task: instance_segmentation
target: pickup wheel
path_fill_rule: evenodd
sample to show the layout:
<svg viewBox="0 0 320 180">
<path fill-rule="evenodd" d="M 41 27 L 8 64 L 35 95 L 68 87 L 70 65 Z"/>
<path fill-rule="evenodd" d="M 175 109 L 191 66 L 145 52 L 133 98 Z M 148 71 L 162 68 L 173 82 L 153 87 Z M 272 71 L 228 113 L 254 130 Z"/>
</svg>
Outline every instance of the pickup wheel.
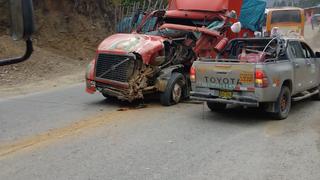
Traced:
<svg viewBox="0 0 320 180">
<path fill-rule="evenodd" d="M 176 72 L 172 74 L 170 79 L 168 82 L 166 89 L 163 93 L 160 94 L 160 101 L 163 106 L 170 106 L 176 104 L 177 104 L 183 99 L 184 89 L 186 84 L 184 76 L 180 73 L 176 73 Z"/>
<path fill-rule="evenodd" d="M 274 113 L 274 118 L 278 120 L 282 120 L 287 118 L 289 114 L 291 107 L 291 92 L 289 88 L 285 86 L 283 86 L 281 90 L 280 94 L 276 103 L 276 113 Z"/>
<path fill-rule="evenodd" d="M 207 107 L 212 111 L 221 111 L 226 109 L 227 105 L 228 104 L 217 103 L 211 102 L 207 102 Z"/>
</svg>

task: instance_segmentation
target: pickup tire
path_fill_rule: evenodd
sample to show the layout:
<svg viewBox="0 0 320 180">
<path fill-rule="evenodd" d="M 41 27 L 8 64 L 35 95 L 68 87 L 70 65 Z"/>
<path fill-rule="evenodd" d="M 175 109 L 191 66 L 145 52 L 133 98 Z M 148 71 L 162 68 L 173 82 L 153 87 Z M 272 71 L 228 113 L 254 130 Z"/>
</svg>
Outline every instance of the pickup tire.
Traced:
<svg viewBox="0 0 320 180">
<path fill-rule="evenodd" d="M 227 106 L 227 104 L 218 103 L 212 102 L 207 102 L 207 106 L 211 111 L 216 112 L 225 110 Z"/>
<path fill-rule="evenodd" d="M 177 104 L 183 99 L 185 84 L 186 86 L 185 77 L 180 73 L 174 72 L 169 80 L 167 84 L 166 90 L 162 93 L 160 95 L 160 101 L 163 106 L 169 106 Z"/>
<path fill-rule="evenodd" d="M 280 93 L 278 98 L 276 102 L 275 101 L 276 111 L 274 114 L 274 118 L 278 120 L 282 120 L 287 118 L 291 109 L 292 100 L 291 97 L 291 93 L 290 89 L 286 86 L 283 86 Z"/>
</svg>

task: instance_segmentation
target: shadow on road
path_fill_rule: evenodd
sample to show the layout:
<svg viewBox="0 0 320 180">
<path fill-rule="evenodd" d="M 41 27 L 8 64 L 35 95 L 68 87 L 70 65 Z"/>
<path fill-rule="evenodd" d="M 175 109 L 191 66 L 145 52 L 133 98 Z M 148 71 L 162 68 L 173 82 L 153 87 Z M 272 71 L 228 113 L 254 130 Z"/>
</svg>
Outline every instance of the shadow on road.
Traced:
<svg viewBox="0 0 320 180">
<path fill-rule="evenodd" d="M 128 109 L 139 109 L 147 107 L 151 105 L 160 105 L 160 101 L 158 96 L 154 95 L 152 96 L 147 96 L 145 99 L 141 100 L 135 100 L 132 102 L 119 100 L 116 98 L 105 98 L 102 96 L 100 101 L 97 101 L 90 104 L 95 105 L 100 105 L 98 106 L 105 105 L 110 106 L 115 108 L 119 108 L 119 112 L 120 111 Z"/>
<path fill-rule="evenodd" d="M 234 123 L 245 124 L 247 125 L 261 123 L 263 122 L 278 121 L 273 118 L 271 113 L 268 113 L 264 112 L 262 108 L 251 108 L 233 107 L 229 107 L 229 108 L 223 111 L 217 112 L 212 112 L 206 108 L 205 109 L 201 117 L 207 120 L 218 121 L 223 122 Z M 307 109 L 312 109 L 312 108 L 317 106 L 318 102 L 310 99 L 308 99 L 298 102 L 293 102 L 292 107 L 288 118 L 281 121 L 292 121 L 293 119 L 294 118 L 289 118 L 295 116 L 303 112 Z"/>
<path fill-rule="evenodd" d="M 185 104 L 195 110 L 194 111 L 191 118 L 200 119 L 204 119 L 212 121 L 218 121 L 226 123 L 236 123 L 246 125 L 253 125 L 259 123 L 274 121 L 278 120 L 274 120 L 271 113 L 267 113 L 261 108 L 244 108 L 237 106 L 232 106 L 225 110 L 220 112 L 211 112 L 206 106 L 202 107 L 202 102 L 194 101 L 185 101 L 181 103 L 183 108 Z M 158 95 L 149 95 L 143 100 L 136 100 L 132 102 L 124 101 L 119 100 L 115 98 L 107 98 L 101 97 L 100 101 L 93 102 L 94 105 L 113 107 L 121 111 L 140 109 L 148 107 L 155 107 L 153 106 L 161 107 L 160 101 Z M 289 118 L 284 121 L 292 120 L 290 118 L 302 112 L 306 109 L 312 109 L 312 107 L 317 105 L 317 101 L 314 101 L 310 99 L 306 99 L 306 100 L 298 102 L 293 103 Z M 175 108 L 179 106 L 174 106 L 172 107 L 165 107 L 168 108 Z M 179 109 L 176 110 L 179 111 Z"/>
<path fill-rule="evenodd" d="M 234 123 L 246 125 L 255 124 L 264 122 L 272 120 L 269 114 L 258 108 L 246 108 L 236 107 L 232 107 L 223 111 L 217 112 L 212 112 L 209 110 L 205 112 L 204 113 L 204 118 L 207 120 L 218 121 L 226 123 L 230 123 L 234 124 Z"/>
</svg>

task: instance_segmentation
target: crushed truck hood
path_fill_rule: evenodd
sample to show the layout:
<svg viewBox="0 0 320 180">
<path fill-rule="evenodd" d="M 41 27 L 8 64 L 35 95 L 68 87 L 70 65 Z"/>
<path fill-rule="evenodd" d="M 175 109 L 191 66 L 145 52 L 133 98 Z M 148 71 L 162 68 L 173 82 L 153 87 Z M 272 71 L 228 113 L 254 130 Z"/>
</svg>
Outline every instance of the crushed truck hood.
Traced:
<svg viewBox="0 0 320 180">
<path fill-rule="evenodd" d="M 166 39 L 166 38 L 159 36 L 144 35 L 138 34 L 115 34 L 107 38 L 100 44 L 98 48 L 98 52 L 103 52 L 120 54 L 137 53 L 141 55 L 142 59 L 145 64 L 149 64 L 155 54 L 162 50 L 164 48 L 164 44 L 163 43 Z"/>
</svg>

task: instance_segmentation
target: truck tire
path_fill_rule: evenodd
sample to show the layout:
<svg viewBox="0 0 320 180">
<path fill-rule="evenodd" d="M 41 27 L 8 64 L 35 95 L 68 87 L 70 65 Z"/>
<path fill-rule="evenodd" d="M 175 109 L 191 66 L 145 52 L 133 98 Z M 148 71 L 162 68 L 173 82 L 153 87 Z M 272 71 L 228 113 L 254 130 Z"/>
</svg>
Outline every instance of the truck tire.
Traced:
<svg viewBox="0 0 320 180">
<path fill-rule="evenodd" d="M 291 105 L 292 101 L 291 97 L 291 93 L 290 89 L 286 86 L 283 86 L 281 90 L 280 94 L 277 100 L 275 105 L 276 107 L 276 113 L 274 113 L 274 118 L 277 120 L 282 120 L 287 118 L 291 109 Z"/>
<path fill-rule="evenodd" d="M 160 101 L 163 106 L 170 106 L 176 104 L 178 104 L 183 98 L 183 91 L 185 87 L 185 83 L 186 84 L 184 76 L 180 73 L 174 72 L 171 76 L 170 80 L 168 82 L 166 89 L 163 93 L 160 94 Z"/>
<path fill-rule="evenodd" d="M 212 102 L 207 102 L 207 106 L 210 110 L 215 112 L 225 110 L 227 106 L 227 104 L 218 103 Z"/>
</svg>

